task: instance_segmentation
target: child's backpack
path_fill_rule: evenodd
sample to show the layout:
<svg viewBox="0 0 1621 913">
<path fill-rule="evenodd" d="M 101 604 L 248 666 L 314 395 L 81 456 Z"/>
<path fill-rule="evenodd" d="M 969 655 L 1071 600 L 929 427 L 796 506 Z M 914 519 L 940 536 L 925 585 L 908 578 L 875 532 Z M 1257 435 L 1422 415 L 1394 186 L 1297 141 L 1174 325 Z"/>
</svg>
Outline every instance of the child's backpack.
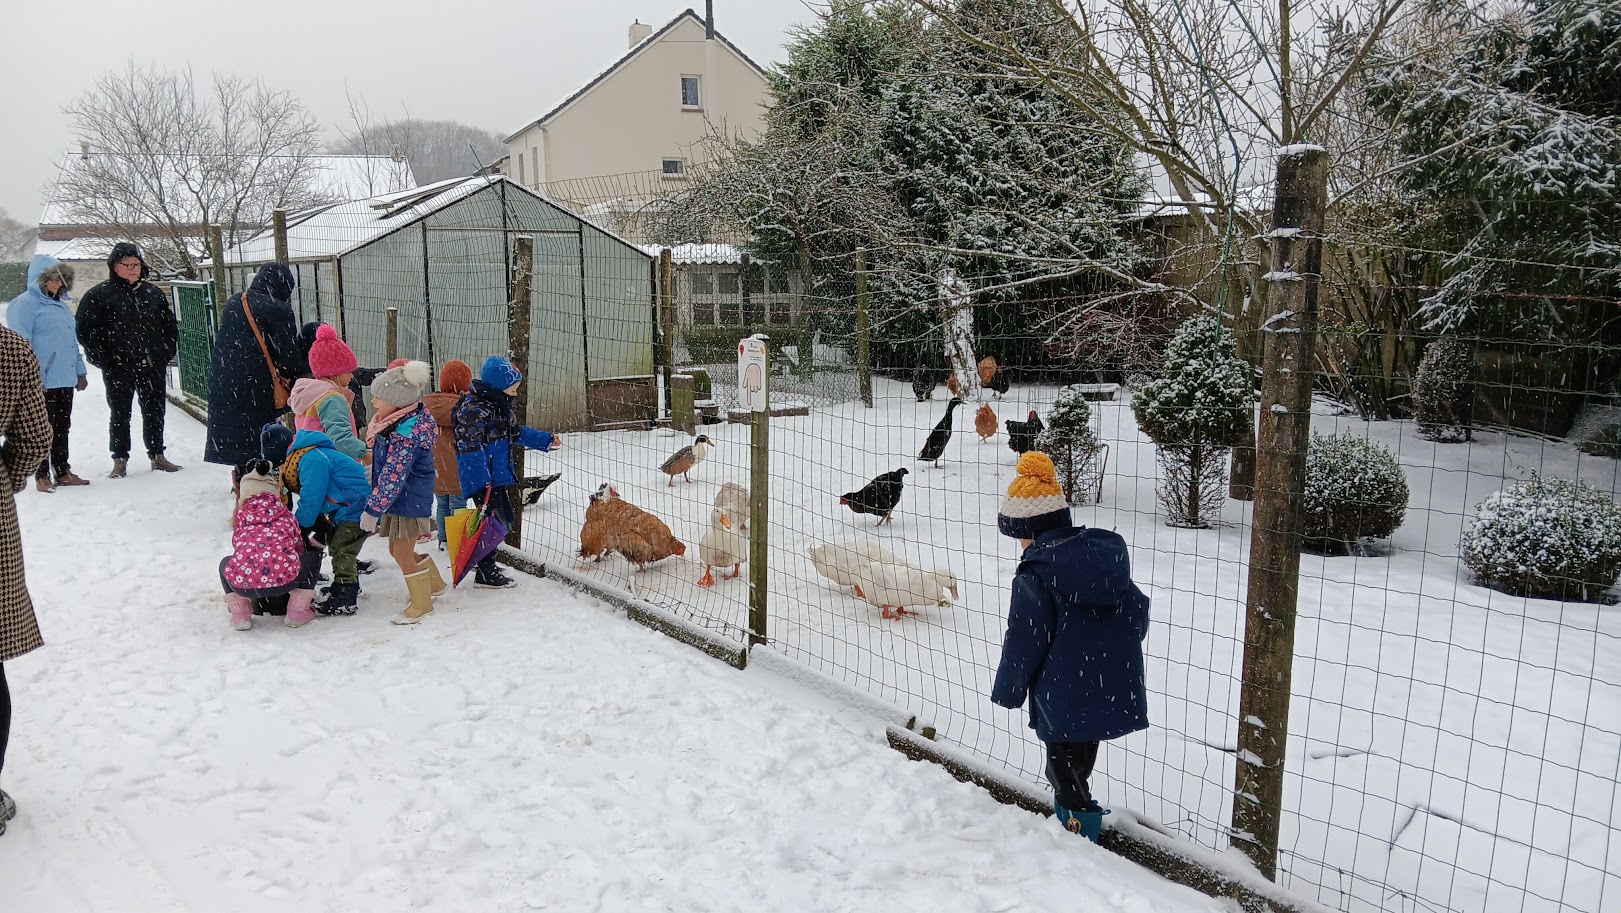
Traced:
<svg viewBox="0 0 1621 913">
<path fill-rule="evenodd" d="M 310 450 L 314 449 L 314 444 L 289 451 L 280 471 L 280 479 L 283 490 L 290 493 L 301 493 L 301 484 L 298 473 L 301 460 Z"/>
<path fill-rule="evenodd" d="M 232 539 L 233 553 L 222 568 L 222 574 L 233 590 L 259 590 L 279 588 L 294 583 L 303 573 L 302 558 L 305 548 L 297 521 L 271 486 L 276 483 L 265 474 L 255 473 L 242 480 L 243 487 L 250 493 L 239 503 L 234 522 Z"/>
</svg>

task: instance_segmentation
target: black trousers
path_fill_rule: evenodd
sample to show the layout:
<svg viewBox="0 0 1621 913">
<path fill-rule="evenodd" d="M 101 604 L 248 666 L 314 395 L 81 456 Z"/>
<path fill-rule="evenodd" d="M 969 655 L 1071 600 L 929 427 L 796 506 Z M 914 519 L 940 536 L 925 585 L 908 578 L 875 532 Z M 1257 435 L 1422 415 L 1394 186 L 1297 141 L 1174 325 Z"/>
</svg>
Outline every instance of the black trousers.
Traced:
<svg viewBox="0 0 1621 913">
<path fill-rule="evenodd" d="M 59 478 L 70 471 L 69 460 L 69 436 L 74 398 L 76 391 L 74 387 L 46 389 L 44 396 L 47 416 L 53 432 L 52 444 L 46 459 L 41 464 L 36 473 L 37 478 L 49 480 L 54 477 Z"/>
<path fill-rule="evenodd" d="M 489 500 L 488 511 L 490 515 L 499 520 L 510 530 L 513 524 L 514 517 L 512 487 L 498 487 L 493 489 Z M 496 569 L 496 552 L 493 552 L 479 562 L 478 566 L 487 573 Z M 480 492 L 474 498 L 475 502 L 484 507 L 484 493 Z"/>
<path fill-rule="evenodd" d="M 0 664 L 0 772 L 3 772 L 5 758 L 9 737 L 12 711 L 10 694 L 4 671 L 3 664 Z"/>
<path fill-rule="evenodd" d="M 1057 802 L 1065 808 L 1076 812 L 1090 810 L 1093 802 L 1089 786 L 1089 779 L 1094 769 L 1100 743 L 1095 742 L 1063 742 L 1047 743 L 1047 764 L 1046 775 L 1054 790 Z"/>
<path fill-rule="evenodd" d="M 112 369 L 103 371 L 110 413 L 109 448 L 113 459 L 129 459 L 131 443 L 131 415 L 132 399 L 138 398 L 142 417 L 144 445 L 150 458 L 164 453 L 164 425 L 166 413 L 165 372 L 163 368 L 144 367 L 135 369 Z"/>
</svg>

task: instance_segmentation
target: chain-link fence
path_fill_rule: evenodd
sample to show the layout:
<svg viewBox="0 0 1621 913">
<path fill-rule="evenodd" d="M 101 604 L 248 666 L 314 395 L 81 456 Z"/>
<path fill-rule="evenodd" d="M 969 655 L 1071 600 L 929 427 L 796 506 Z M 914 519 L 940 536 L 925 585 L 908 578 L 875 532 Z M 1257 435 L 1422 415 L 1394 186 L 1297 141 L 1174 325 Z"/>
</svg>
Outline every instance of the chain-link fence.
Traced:
<svg viewBox="0 0 1621 913">
<path fill-rule="evenodd" d="M 525 190 L 490 182 L 293 220 L 288 232 L 301 318 L 333 321 L 366 365 L 400 354 L 433 362 L 527 352 L 529 424 L 565 433 L 561 450 L 525 455 L 524 476 L 563 475 L 523 510 L 522 549 L 604 591 L 646 601 L 742 645 L 752 640 L 929 721 L 941 740 L 1037 785 L 1046 759 L 1024 715 L 990 703 L 1019 547 L 997 532 L 996 514 L 1023 449 L 1076 453 L 1061 469 L 1076 523 L 1119 531 L 1131 548 L 1133 579 L 1154 602 L 1146 652 L 1151 727 L 1103 746 L 1093 787 L 1106 804 L 1216 850 L 1247 838 L 1232 824 L 1241 766 L 1261 764 L 1240 742 L 1257 607 L 1252 556 L 1285 534 L 1258 523 L 1250 498 L 1268 492 L 1266 439 L 1256 477 L 1233 445 L 1283 406 L 1255 399 L 1253 367 L 1277 338 L 1223 283 L 1266 253 L 1220 238 L 1169 247 L 1158 276 L 1197 272 L 1197 295 L 976 294 L 939 279 L 933 299 L 906 299 L 868 263 L 882 251 L 784 261 L 751 255 L 748 243 L 638 246 Z M 1611 300 L 1541 296 L 1564 322 L 1539 337 L 1502 324 L 1465 334 L 1426 332 L 1413 313 L 1434 286 L 1338 267 L 1367 259 L 1364 239 L 1325 235 L 1308 452 L 1299 486 L 1299 552 L 1279 811 L 1278 881 L 1342 910 L 1599 910 L 1620 900 L 1621 620 L 1613 604 L 1621 527 L 1615 512 L 1621 409 L 1616 382 L 1621 333 Z M 1201 392 L 1202 364 L 1240 357 L 1242 434 L 1171 440 L 1163 429 L 1234 392 Z M 756 332 L 772 339 L 765 378 L 739 377 L 738 343 Z M 757 453 L 747 392 L 769 388 L 768 449 Z M 764 536 L 763 632 L 748 559 L 751 538 Z M 227 286 L 238 291 L 261 258 L 242 251 Z M 605 498 L 635 506 L 606 521 L 591 507 Z M 766 498 L 766 526 L 750 525 L 750 493 Z M 1213 315 L 1220 333 L 1194 334 L 1189 318 Z M 960 341 L 973 355 L 953 371 L 945 351 Z M 534 252 L 530 272 L 516 262 L 519 238 Z M 527 274 L 528 307 L 508 305 Z"/>
</svg>

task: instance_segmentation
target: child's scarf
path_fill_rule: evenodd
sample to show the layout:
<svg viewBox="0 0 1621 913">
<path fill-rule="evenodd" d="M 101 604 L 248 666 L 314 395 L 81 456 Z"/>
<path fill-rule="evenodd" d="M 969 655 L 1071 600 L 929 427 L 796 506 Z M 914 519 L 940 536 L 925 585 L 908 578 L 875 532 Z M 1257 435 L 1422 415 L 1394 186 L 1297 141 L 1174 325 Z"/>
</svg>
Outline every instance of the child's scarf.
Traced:
<svg viewBox="0 0 1621 913">
<path fill-rule="evenodd" d="M 401 407 L 397 407 L 385 404 L 388 411 L 383 411 L 380 407 L 374 413 L 368 424 L 365 434 L 367 449 L 373 448 L 376 437 L 385 431 L 401 417 L 402 413 L 415 409 L 417 404 Z"/>
</svg>

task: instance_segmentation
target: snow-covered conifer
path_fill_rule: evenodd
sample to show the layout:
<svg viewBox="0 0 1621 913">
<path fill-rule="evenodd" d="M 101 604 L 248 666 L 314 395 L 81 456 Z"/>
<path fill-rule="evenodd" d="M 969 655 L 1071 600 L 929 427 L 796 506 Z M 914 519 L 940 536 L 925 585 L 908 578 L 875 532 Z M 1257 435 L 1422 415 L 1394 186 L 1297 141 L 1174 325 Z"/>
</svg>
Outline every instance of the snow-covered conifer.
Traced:
<svg viewBox="0 0 1621 913">
<path fill-rule="evenodd" d="M 1413 400 L 1419 434 L 1436 442 L 1449 443 L 1472 440 L 1471 412 L 1473 399 L 1472 364 L 1468 343 L 1457 337 L 1448 336 L 1436 340 L 1428 346 L 1415 373 Z"/>
<path fill-rule="evenodd" d="M 1400 526 L 1408 506 L 1409 490 L 1403 470 L 1387 448 L 1362 438 L 1345 435 L 1330 436 L 1313 433 L 1307 456 L 1303 510 L 1303 537 L 1308 546 L 1326 550 L 1348 550 L 1351 543 L 1364 538 L 1387 538 Z"/>
<path fill-rule="evenodd" d="M 1052 457 L 1057 473 L 1057 478 L 1071 504 L 1087 503 L 1101 470 L 1102 446 L 1091 426 L 1091 407 L 1078 387 L 1070 386 L 1060 391 L 1044 430 L 1036 439 L 1036 448 Z"/>
</svg>

